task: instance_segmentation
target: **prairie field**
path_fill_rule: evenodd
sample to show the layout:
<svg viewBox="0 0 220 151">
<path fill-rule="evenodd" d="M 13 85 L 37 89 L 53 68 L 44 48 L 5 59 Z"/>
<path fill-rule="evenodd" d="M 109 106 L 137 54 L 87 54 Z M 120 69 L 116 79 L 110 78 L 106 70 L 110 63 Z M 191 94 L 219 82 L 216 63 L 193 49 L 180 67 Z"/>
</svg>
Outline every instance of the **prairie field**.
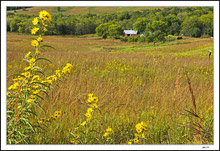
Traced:
<svg viewBox="0 0 220 151">
<path fill-rule="evenodd" d="M 157 43 L 154 47 L 152 43 L 130 42 L 122 42 L 117 39 L 102 39 L 98 37 L 50 36 L 43 36 L 43 44 L 53 46 L 55 49 L 49 47 L 41 51 L 41 57 L 49 59 L 52 63 L 43 60 L 36 65 L 44 69 L 45 75 L 49 75 L 53 74 L 67 63 L 71 63 L 73 66 L 72 72 L 59 82 L 49 92 L 49 97 L 45 97 L 45 101 L 41 101 L 40 103 L 45 112 L 36 107 L 36 113 L 40 119 L 45 119 L 50 117 L 56 111 L 61 111 L 62 114 L 60 119 L 50 122 L 40 122 L 42 123 L 40 132 L 35 134 L 30 140 L 31 144 L 70 144 L 73 137 L 71 133 L 77 126 L 85 120 L 85 115 L 87 108 L 86 100 L 91 93 L 98 98 L 98 108 L 94 112 L 92 122 L 79 132 L 79 142 L 86 144 L 127 144 L 130 139 L 134 139 L 137 136 L 135 126 L 142 121 L 147 124 L 144 135 L 139 141 L 140 144 L 213 144 L 213 53 L 213 38 L 193 38 L 185 37 L 181 40 L 176 40 L 171 42 Z M 7 35 L 7 88 L 13 83 L 13 74 L 22 73 L 27 65 L 25 62 L 20 61 L 28 52 L 33 50 L 30 39 L 26 39 L 34 36 L 18 34 L 9 32 Z M 107 128 L 111 128 L 113 132 L 109 140 L 103 137 Z M 209 61 L 208 50 L 212 50 L 212 54 Z"/>
<path fill-rule="evenodd" d="M 88 13 L 100 14 L 109 13 L 113 13 L 127 11 L 137 11 L 147 9 L 152 9 L 159 8 L 163 9 L 165 7 L 60 7 L 60 11 L 57 11 L 57 7 L 34 7 L 30 8 L 26 8 L 25 10 L 19 9 L 21 10 L 11 11 L 7 11 L 8 13 L 21 14 L 34 15 L 38 15 L 40 11 L 45 10 L 45 9 L 49 11 L 52 15 L 56 14 L 73 15 L 84 15 Z"/>
</svg>

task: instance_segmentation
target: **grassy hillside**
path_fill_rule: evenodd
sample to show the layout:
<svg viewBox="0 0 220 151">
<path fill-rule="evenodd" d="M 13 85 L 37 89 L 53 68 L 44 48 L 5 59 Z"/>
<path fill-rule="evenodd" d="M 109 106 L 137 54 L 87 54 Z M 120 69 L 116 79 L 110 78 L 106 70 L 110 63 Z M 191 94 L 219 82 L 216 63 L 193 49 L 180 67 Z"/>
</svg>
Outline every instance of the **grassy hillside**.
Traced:
<svg viewBox="0 0 220 151">
<path fill-rule="evenodd" d="M 136 137 L 135 125 L 143 120 L 147 125 L 143 138 L 141 138 L 139 143 L 144 144 L 200 144 L 204 143 L 202 139 L 197 139 L 198 134 L 194 134 L 192 128 L 197 128 L 193 124 L 198 122 L 198 118 L 186 113 L 186 110 L 194 109 L 192 97 L 185 71 L 186 71 L 191 83 L 190 87 L 193 91 L 193 96 L 195 97 L 197 114 L 201 117 L 200 123 L 204 129 L 204 138 L 206 144 L 212 144 L 213 125 L 212 121 L 213 117 L 212 107 L 213 103 L 213 56 L 209 63 L 208 54 L 208 49 L 213 50 L 213 39 L 185 38 L 182 40 L 158 44 L 153 48 L 152 44 L 142 43 L 138 43 L 120 42 L 120 40 L 103 40 L 99 38 L 77 38 L 58 36 L 44 36 L 43 42 L 56 48 L 55 50 L 50 48 L 43 50 L 41 56 L 49 59 L 53 62 L 52 64 L 42 61 L 37 65 L 45 69 L 45 74 L 50 75 L 67 62 L 73 64 L 73 70 L 68 77 L 65 78 L 63 83 L 58 82 L 60 88 L 56 87 L 50 90 L 49 99 L 40 103 L 46 112 L 37 109 L 38 116 L 42 119 L 47 119 L 57 110 L 62 112 L 62 118 L 52 122 L 42 122 L 43 130 L 32 137 L 31 143 L 36 144 L 70 144 L 74 137 L 70 134 L 84 120 L 87 107 L 85 103 L 89 93 L 92 93 L 98 97 L 98 108 L 93 115 L 94 120 L 81 131 L 78 131 L 79 136 L 79 140 L 86 144 L 127 144 L 128 141 Z M 8 86 L 13 83 L 10 75 L 23 72 L 27 64 L 15 60 L 24 57 L 27 53 L 33 49 L 30 44 L 32 40 L 23 40 L 31 36 L 7 33 L 7 82 Z M 108 142 L 103 135 L 108 127 L 112 128 L 113 132 Z"/>
<path fill-rule="evenodd" d="M 121 12 L 126 11 L 131 11 L 147 9 L 159 8 L 163 8 L 161 7 L 61 7 L 60 11 L 57 11 L 57 7 L 34 7 L 30 8 L 25 9 L 27 10 L 22 10 L 22 9 L 15 11 L 17 12 L 11 11 L 7 11 L 8 13 L 23 14 L 34 15 L 38 15 L 40 11 L 45 10 L 46 10 L 52 14 L 53 15 L 59 13 L 61 13 L 65 15 L 75 15 L 91 13 L 96 14 L 113 13 Z"/>
</svg>

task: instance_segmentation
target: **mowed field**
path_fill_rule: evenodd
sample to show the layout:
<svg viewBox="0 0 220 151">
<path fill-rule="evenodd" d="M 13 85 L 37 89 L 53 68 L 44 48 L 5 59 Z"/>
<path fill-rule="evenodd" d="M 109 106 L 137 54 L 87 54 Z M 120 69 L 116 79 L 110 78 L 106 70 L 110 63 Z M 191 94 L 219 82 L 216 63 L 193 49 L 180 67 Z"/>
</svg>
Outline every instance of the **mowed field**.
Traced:
<svg viewBox="0 0 220 151">
<path fill-rule="evenodd" d="M 58 110 L 62 111 L 62 118 L 52 123 L 44 123 L 44 129 L 32 138 L 32 144 L 70 144 L 72 137 L 70 133 L 79 124 L 84 120 L 87 106 L 84 102 L 87 100 L 89 93 L 93 93 L 98 99 L 98 109 L 93 113 L 94 119 L 86 129 L 87 134 L 84 143 L 89 144 L 100 144 L 107 143 L 103 135 L 108 127 L 111 127 L 113 131 L 111 144 L 126 144 L 130 139 L 135 138 L 136 131 L 135 125 L 143 120 L 147 125 L 145 137 L 140 143 L 145 144 L 200 144 L 204 143 L 211 144 L 213 143 L 212 139 L 208 136 L 201 139 L 196 139 L 193 129 L 192 123 L 196 123 L 198 119 L 185 110 L 194 110 L 192 94 L 195 98 L 197 115 L 201 118 L 200 122 L 204 131 L 201 133 L 213 135 L 213 112 L 211 109 L 213 105 L 213 54 L 209 62 L 208 50 L 213 50 L 213 39 L 209 38 L 189 38 L 185 37 L 181 40 L 163 43 L 157 43 L 155 47 L 151 46 L 154 44 L 142 43 L 120 42 L 120 40 L 113 40 L 109 39 L 103 40 L 97 37 L 85 38 L 76 38 L 69 36 L 43 36 L 43 43 L 54 47 L 56 49 L 48 48 L 41 51 L 41 57 L 47 58 L 52 61 L 52 64 L 45 61 L 40 62 L 38 66 L 42 67 L 47 75 L 55 74 L 55 70 L 59 69 L 67 63 L 73 64 L 73 71 L 62 82 L 58 82 L 59 87 L 55 87 L 49 91 L 49 99 L 40 103 L 46 112 L 37 111 L 39 118 L 49 118 L 54 112 Z M 34 36 L 20 35 L 13 33 L 7 33 L 7 87 L 13 83 L 12 74 L 24 72 L 26 66 L 25 62 L 16 60 L 21 59 L 30 51 L 34 51 L 30 40 L 24 39 Z M 187 81 L 186 73 L 189 79 Z"/>
<path fill-rule="evenodd" d="M 125 11 L 140 11 L 146 9 L 152 9 L 159 8 L 163 9 L 165 7 L 109 7 L 105 6 L 107 7 L 60 7 L 60 11 L 57 11 L 57 7 L 38 7 L 26 8 L 25 10 L 19 9 L 21 10 L 16 10 L 16 12 L 12 11 L 7 11 L 7 13 L 21 14 L 34 15 L 38 15 L 40 11 L 44 10 L 48 10 L 51 14 L 52 15 L 56 14 L 73 15 L 83 15 L 89 13 L 98 14 L 98 15 L 106 13 L 117 13 Z"/>
</svg>

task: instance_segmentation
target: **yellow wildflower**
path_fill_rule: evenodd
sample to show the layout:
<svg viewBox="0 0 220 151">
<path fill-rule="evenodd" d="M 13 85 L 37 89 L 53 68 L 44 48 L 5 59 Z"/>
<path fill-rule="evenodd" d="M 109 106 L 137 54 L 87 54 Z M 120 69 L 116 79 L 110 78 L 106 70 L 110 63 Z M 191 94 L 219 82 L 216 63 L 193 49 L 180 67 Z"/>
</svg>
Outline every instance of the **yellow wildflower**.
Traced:
<svg viewBox="0 0 220 151">
<path fill-rule="evenodd" d="M 38 42 L 37 40 L 33 40 L 32 42 L 32 46 L 37 47 L 39 43 Z"/>
<path fill-rule="evenodd" d="M 30 50 L 25 56 L 25 58 L 28 58 L 30 56 L 31 52 Z"/>
<path fill-rule="evenodd" d="M 40 50 L 39 52 L 38 48 L 35 52 L 36 54 L 40 54 Z"/>
<path fill-rule="evenodd" d="M 98 102 L 98 98 L 97 97 L 93 97 L 93 100 L 96 104 Z"/>
<path fill-rule="evenodd" d="M 57 77 L 54 75 L 52 75 L 51 78 L 54 82 L 55 81 L 57 80 Z"/>
<path fill-rule="evenodd" d="M 39 81 L 40 79 L 39 75 L 34 75 L 32 79 L 32 81 L 35 81 L 36 78 L 36 81 Z"/>
<path fill-rule="evenodd" d="M 33 25 L 37 25 L 39 22 L 38 18 L 37 17 L 33 19 L 33 22 L 32 20 Z"/>
<path fill-rule="evenodd" d="M 72 140 L 71 139 L 71 143 L 76 144 L 78 144 L 76 141 Z"/>
<path fill-rule="evenodd" d="M 47 80 L 48 83 L 52 84 L 52 80 Z"/>
<path fill-rule="evenodd" d="M 43 41 L 42 40 L 42 37 L 38 37 L 37 40 L 39 42 Z"/>
<path fill-rule="evenodd" d="M 143 132 L 142 131 L 142 129 L 139 128 L 135 130 L 138 132 L 139 133 Z"/>
<path fill-rule="evenodd" d="M 37 94 L 41 91 L 37 90 L 33 92 L 33 94 Z"/>
<path fill-rule="evenodd" d="M 93 118 L 91 117 L 89 117 L 85 120 L 88 122 Z"/>
<path fill-rule="evenodd" d="M 147 126 L 147 124 L 142 121 L 141 124 L 143 128 L 146 128 Z"/>
<path fill-rule="evenodd" d="M 90 117 L 92 116 L 91 113 L 88 112 L 84 115 L 89 118 Z"/>
<path fill-rule="evenodd" d="M 136 125 L 136 129 L 141 129 L 142 127 L 143 126 L 139 123 L 137 124 Z"/>
<path fill-rule="evenodd" d="M 97 104 L 94 103 L 90 106 L 93 108 L 98 108 Z"/>
<path fill-rule="evenodd" d="M 13 84 L 13 89 L 17 89 L 17 88 L 19 85 L 19 83 L 17 82 Z"/>
<path fill-rule="evenodd" d="M 140 141 L 136 138 L 132 140 L 135 142 L 133 143 L 137 143 L 136 144 Z"/>
<path fill-rule="evenodd" d="M 11 85 L 8 89 L 8 90 L 12 90 L 13 89 L 13 85 Z"/>
<path fill-rule="evenodd" d="M 68 69 L 64 68 L 63 67 L 62 74 L 66 74 L 67 70 Z"/>
<path fill-rule="evenodd" d="M 186 137 L 186 135 L 185 133 L 182 137 L 182 138 Z"/>
<path fill-rule="evenodd" d="M 142 138 L 145 138 L 145 134 L 143 132 L 142 134 Z"/>
<path fill-rule="evenodd" d="M 87 103 L 92 103 L 93 102 L 93 98 L 91 97 L 89 97 L 87 101 Z"/>
<path fill-rule="evenodd" d="M 61 111 L 55 111 L 54 116 L 56 116 L 57 114 L 58 117 L 61 116 Z"/>
<path fill-rule="evenodd" d="M 34 102 L 34 99 L 28 99 L 27 101 L 28 103 L 33 102 Z"/>
<path fill-rule="evenodd" d="M 44 10 L 40 12 L 39 15 L 40 18 L 45 21 L 51 21 L 51 15 L 46 11 Z"/>
<path fill-rule="evenodd" d="M 106 137 L 110 134 L 109 132 L 105 132 L 103 136 Z"/>
<path fill-rule="evenodd" d="M 56 70 L 56 75 L 59 77 L 61 77 L 60 70 Z"/>
<path fill-rule="evenodd" d="M 13 81 L 17 81 L 18 79 L 19 78 L 15 78 L 14 80 L 13 78 Z"/>
<path fill-rule="evenodd" d="M 93 97 L 93 93 L 90 93 L 88 94 L 89 98 Z"/>
<path fill-rule="evenodd" d="M 82 126 L 86 125 L 87 122 L 85 121 L 81 124 Z"/>
<path fill-rule="evenodd" d="M 46 27 L 49 26 L 44 23 L 41 24 L 45 27 Z"/>
<path fill-rule="evenodd" d="M 87 111 L 88 113 L 92 113 L 93 112 L 93 108 L 88 108 Z"/>
<path fill-rule="evenodd" d="M 33 34 L 36 34 L 38 32 L 39 28 L 35 27 L 31 30 L 32 35 Z"/>
<path fill-rule="evenodd" d="M 20 104 L 17 108 L 17 109 L 21 108 L 21 106 Z"/>
<path fill-rule="evenodd" d="M 130 142 L 129 140 L 128 144 L 132 144 L 131 140 Z"/>
<path fill-rule="evenodd" d="M 49 31 L 44 27 L 43 30 L 45 31 Z"/>
<path fill-rule="evenodd" d="M 79 138 L 79 134 L 75 134 L 74 136 L 75 138 Z"/>
<path fill-rule="evenodd" d="M 18 80 L 21 81 L 23 80 L 23 77 L 19 76 L 18 75 Z"/>
<path fill-rule="evenodd" d="M 111 128 L 107 128 L 106 131 L 108 132 L 112 132 L 112 129 Z"/>
<path fill-rule="evenodd" d="M 33 64 L 35 61 L 34 57 L 33 59 L 32 57 L 29 61 L 30 64 Z"/>
<path fill-rule="evenodd" d="M 32 68 L 30 67 L 32 66 L 29 66 L 24 69 L 26 71 Z"/>
</svg>

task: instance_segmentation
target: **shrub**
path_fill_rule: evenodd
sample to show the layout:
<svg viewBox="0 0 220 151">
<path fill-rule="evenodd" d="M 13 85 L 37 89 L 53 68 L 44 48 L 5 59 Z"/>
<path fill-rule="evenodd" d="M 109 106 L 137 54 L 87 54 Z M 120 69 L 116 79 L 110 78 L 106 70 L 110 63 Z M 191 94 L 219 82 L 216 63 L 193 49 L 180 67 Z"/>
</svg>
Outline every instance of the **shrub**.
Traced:
<svg viewBox="0 0 220 151">
<path fill-rule="evenodd" d="M 173 35 L 168 35 L 166 38 L 167 41 L 172 41 L 176 40 L 176 37 L 171 36 Z"/>
<path fill-rule="evenodd" d="M 178 40 L 182 39 L 182 37 L 180 36 L 178 36 L 177 39 Z"/>
<path fill-rule="evenodd" d="M 210 36 L 206 34 L 205 34 L 200 37 L 202 38 L 209 38 Z"/>
<path fill-rule="evenodd" d="M 125 42 L 129 41 L 128 40 L 128 38 L 123 36 L 120 36 L 120 41 Z"/>
<path fill-rule="evenodd" d="M 143 36 L 139 36 L 138 38 L 138 42 L 145 42 L 145 37 Z"/>
<path fill-rule="evenodd" d="M 138 41 L 138 37 L 136 36 L 129 36 L 128 38 L 128 42 L 137 42 Z"/>
</svg>

